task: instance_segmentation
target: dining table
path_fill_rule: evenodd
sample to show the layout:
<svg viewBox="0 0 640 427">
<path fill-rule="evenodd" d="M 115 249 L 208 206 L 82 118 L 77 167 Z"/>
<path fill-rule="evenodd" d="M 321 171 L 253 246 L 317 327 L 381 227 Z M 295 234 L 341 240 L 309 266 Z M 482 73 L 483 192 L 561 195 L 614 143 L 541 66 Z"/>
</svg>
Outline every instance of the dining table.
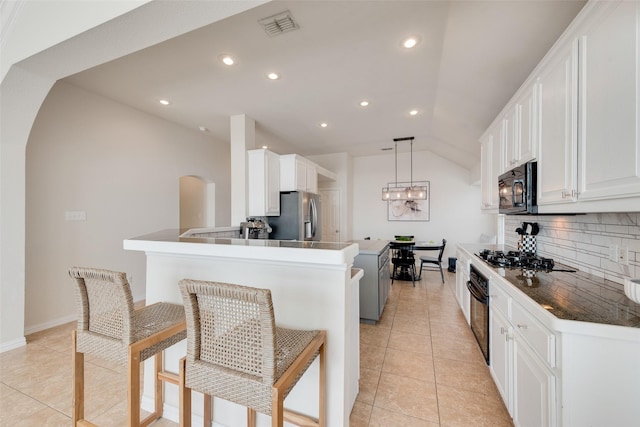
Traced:
<svg viewBox="0 0 640 427">
<path fill-rule="evenodd" d="M 393 279 L 396 280 L 402 280 L 409 281 L 413 280 L 412 274 L 410 273 L 408 265 L 411 259 L 415 257 L 415 251 L 439 251 L 442 245 L 441 241 L 425 241 L 405 240 L 396 240 L 390 241 L 390 248 L 393 252 L 393 258 L 397 258 L 400 262 L 401 266 L 397 273 L 394 268 Z"/>
</svg>

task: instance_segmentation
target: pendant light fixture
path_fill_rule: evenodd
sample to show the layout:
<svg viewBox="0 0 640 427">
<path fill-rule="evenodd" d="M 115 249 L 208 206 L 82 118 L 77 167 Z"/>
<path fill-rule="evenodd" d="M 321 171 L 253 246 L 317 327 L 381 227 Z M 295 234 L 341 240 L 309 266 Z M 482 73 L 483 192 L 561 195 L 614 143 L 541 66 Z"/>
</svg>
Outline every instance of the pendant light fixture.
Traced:
<svg viewBox="0 0 640 427">
<path fill-rule="evenodd" d="M 413 143 L 414 137 L 404 137 L 402 138 L 394 138 L 395 146 L 395 182 L 393 187 L 388 186 L 382 189 L 382 201 L 402 201 L 425 200 L 427 199 L 427 186 L 413 186 L 413 173 L 412 169 L 413 163 Z M 397 143 L 404 141 L 410 141 L 411 153 L 410 162 L 411 160 L 410 177 L 410 182 L 408 187 L 398 185 L 397 172 Z"/>
</svg>

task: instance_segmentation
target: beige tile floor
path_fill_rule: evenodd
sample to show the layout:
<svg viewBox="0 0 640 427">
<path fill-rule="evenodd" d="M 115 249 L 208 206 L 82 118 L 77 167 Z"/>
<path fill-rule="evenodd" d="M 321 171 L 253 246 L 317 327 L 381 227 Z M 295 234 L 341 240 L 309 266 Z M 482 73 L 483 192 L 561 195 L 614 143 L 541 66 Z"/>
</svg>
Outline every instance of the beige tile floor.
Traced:
<svg viewBox="0 0 640 427">
<path fill-rule="evenodd" d="M 500 427 L 513 425 L 489 373 L 487 366 L 454 296 L 455 274 L 445 272 L 445 285 L 441 284 L 439 272 L 425 272 L 414 288 L 411 282 L 395 281 L 380 321 L 375 325 L 361 324 L 360 333 L 361 350 L 360 389 L 350 420 L 351 427 L 414 427 L 479 427 L 483 426 Z"/>
<path fill-rule="evenodd" d="M 446 285 L 441 285 L 438 272 L 425 272 L 422 280 L 412 287 L 410 282 L 395 281 L 381 320 L 375 326 L 361 324 L 361 368 L 360 391 L 350 419 L 351 427 L 372 426 L 396 427 L 513 426 L 501 401 L 473 337 L 457 307 L 453 292 L 455 275 L 446 273 Z M 70 331 L 76 327 L 74 322 L 27 336 L 27 346 L 0 354 L 0 426 L 22 427 L 69 426 L 71 398 L 71 360 Z M 126 402 L 125 369 L 96 359 L 87 358 L 86 417 L 104 427 L 125 426 Z M 172 422 L 162 419 L 154 423 L 154 427 L 177 426 Z"/>
</svg>

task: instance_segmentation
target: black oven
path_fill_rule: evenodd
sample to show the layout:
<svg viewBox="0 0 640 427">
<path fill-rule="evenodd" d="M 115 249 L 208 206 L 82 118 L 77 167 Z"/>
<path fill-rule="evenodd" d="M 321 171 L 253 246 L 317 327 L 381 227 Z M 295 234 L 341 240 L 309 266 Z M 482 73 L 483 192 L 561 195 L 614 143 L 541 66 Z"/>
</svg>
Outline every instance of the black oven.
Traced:
<svg viewBox="0 0 640 427">
<path fill-rule="evenodd" d="M 499 214 L 534 214 L 538 213 L 536 196 L 537 166 L 537 162 L 527 162 L 499 176 L 498 182 L 499 200 Z"/>
<path fill-rule="evenodd" d="M 466 285 L 471 295 L 470 302 L 470 324 L 471 328 L 488 365 L 489 363 L 489 306 L 488 287 L 489 283 L 487 278 L 471 265 L 470 268 L 470 278 Z"/>
</svg>

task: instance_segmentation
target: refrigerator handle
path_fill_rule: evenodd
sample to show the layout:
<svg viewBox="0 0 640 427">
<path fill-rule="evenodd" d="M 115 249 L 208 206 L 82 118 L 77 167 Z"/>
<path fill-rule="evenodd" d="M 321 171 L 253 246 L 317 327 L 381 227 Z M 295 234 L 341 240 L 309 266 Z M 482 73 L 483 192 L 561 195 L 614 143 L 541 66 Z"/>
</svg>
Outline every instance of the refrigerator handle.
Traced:
<svg viewBox="0 0 640 427">
<path fill-rule="evenodd" d="M 317 210 L 316 206 L 315 201 L 314 199 L 310 199 L 310 214 L 311 226 L 312 230 L 311 231 L 311 237 L 315 237 L 317 226 Z"/>
</svg>

